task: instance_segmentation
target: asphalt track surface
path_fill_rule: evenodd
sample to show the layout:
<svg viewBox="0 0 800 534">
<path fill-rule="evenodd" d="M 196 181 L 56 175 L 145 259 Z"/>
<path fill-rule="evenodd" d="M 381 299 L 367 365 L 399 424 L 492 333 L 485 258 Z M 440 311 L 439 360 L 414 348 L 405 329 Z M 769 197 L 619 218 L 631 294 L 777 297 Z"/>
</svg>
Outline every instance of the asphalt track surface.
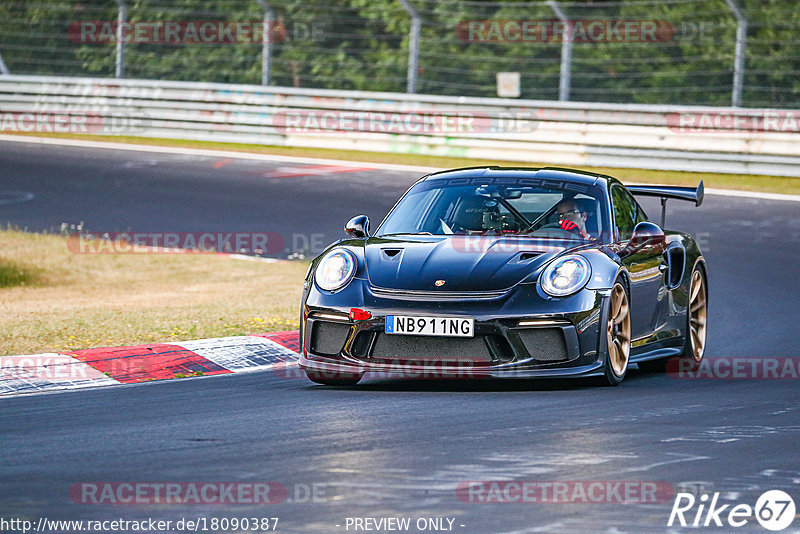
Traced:
<svg viewBox="0 0 800 534">
<path fill-rule="evenodd" d="M 260 516 L 279 517 L 281 532 L 344 532 L 347 517 L 450 517 L 455 532 L 665 532 L 673 500 L 654 504 L 483 504 L 460 502 L 454 489 L 464 481 L 660 481 L 705 493 L 720 492 L 720 504 L 753 503 L 766 489 L 784 489 L 800 504 L 800 388 L 797 380 L 690 380 L 632 370 L 619 388 L 600 388 L 584 381 L 433 381 L 369 380 L 354 388 L 335 389 L 270 372 L 200 378 L 0 400 L 0 517 L 68 519 L 239 517 Z M 343 221 L 361 211 L 378 220 L 416 176 L 406 172 L 364 171 L 299 175 L 314 166 L 170 155 L 1 143 L 0 152 L 0 206 L 0 221 L 40 230 L 83 221 L 91 231 L 268 231 L 339 238 Z M 800 259 L 800 203 L 709 196 L 701 209 L 679 202 L 671 203 L 667 226 L 692 231 L 705 251 L 710 273 L 710 330 L 707 357 L 797 357 L 797 266 Z M 88 481 L 133 482 L 275 481 L 288 488 L 288 501 L 273 505 L 89 505 L 72 503 L 67 492 L 71 484 Z M 736 532 L 767 532 L 753 520 Z M 317 499 L 302 498 L 316 484 Z M 786 532 L 798 532 L 799 518 Z M 656 204 L 645 204 L 656 215 Z"/>
</svg>

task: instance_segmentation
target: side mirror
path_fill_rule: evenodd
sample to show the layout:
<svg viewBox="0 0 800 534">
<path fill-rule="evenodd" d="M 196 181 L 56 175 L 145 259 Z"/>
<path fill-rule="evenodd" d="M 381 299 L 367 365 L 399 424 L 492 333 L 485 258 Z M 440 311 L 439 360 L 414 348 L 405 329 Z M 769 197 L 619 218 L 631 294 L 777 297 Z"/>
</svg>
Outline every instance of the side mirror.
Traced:
<svg viewBox="0 0 800 534">
<path fill-rule="evenodd" d="M 658 249 L 662 251 L 666 243 L 666 238 L 662 229 L 657 224 L 645 221 L 637 224 L 634 228 L 628 247 L 631 251 L 638 251 L 647 249 L 652 250 Z"/>
<path fill-rule="evenodd" d="M 364 238 L 369 236 L 369 218 L 365 215 L 359 215 L 349 220 L 344 227 L 345 233 L 354 238 Z"/>
</svg>

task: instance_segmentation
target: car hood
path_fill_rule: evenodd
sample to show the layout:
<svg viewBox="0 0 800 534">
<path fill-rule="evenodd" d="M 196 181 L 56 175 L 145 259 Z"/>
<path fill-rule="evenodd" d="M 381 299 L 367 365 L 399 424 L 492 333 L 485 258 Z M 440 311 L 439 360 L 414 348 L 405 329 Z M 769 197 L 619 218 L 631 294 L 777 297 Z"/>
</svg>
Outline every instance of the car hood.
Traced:
<svg viewBox="0 0 800 534">
<path fill-rule="evenodd" d="M 530 238 L 451 236 L 421 236 L 400 239 L 392 238 L 368 238 L 365 244 L 365 261 L 368 280 L 372 286 L 390 289 L 434 291 L 491 291 L 509 288 L 520 282 L 566 248 Z M 445 281 L 437 286 L 437 281 Z"/>
</svg>

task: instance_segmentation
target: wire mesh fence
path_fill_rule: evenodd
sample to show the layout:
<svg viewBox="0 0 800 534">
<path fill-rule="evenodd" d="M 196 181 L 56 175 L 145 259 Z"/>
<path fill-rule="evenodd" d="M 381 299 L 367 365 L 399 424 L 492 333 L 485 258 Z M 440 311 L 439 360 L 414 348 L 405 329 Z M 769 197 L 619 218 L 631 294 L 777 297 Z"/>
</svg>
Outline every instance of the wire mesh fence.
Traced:
<svg viewBox="0 0 800 534">
<path fill-rule="evenodd" d="M 297 87 L 421 93 L 458 96 L 498 96 L 499 85 L 512 84 L 499 94 L 535 99 L 661 104 L 738 105 L 749 107 L 797 107 L 800 102 L 800 55 L 797 50 L 800 13 L 794 0 L 648 0 L 576 2 L 550 1 L 499 2 L 438 0 L 5 0 L 0 6 L 0 73 L 116 77 L 256 84 Z M 513 73 L 509 79 L 497 73 Z"/>
</svg>

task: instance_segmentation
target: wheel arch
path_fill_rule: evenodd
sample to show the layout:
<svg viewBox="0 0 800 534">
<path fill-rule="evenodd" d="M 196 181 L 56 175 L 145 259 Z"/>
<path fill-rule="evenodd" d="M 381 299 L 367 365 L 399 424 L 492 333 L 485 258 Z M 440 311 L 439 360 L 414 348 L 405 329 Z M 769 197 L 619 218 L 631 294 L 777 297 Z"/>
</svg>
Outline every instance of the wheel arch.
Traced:
<svg viewBox="0 0 800 534">
<path fill-rule="evenodd" d="M 590 252 L 581 252 L 590 262 L 592 269 L 592 276 L 590 281 L 587 285 L 587 289 L 600 290 L 607 290 L 611 288 L 616 280 L 621 276 L 625 277 L 626 288 L 630 293 L 630 281 L 628 273 L 626 269 L 619 259 L 619 257 L 612 257 L 600 251 L 592 251 Z"/>
</svg>

